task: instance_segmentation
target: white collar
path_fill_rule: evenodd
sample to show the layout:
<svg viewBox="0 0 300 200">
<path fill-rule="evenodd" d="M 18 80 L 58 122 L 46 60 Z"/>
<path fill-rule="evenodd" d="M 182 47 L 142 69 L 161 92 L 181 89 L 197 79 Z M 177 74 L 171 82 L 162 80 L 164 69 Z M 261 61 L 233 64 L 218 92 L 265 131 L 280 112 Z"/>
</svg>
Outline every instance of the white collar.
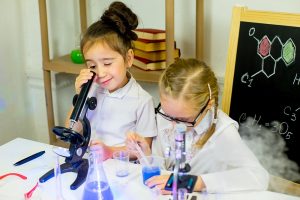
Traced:
<svg viewBox="0 0 300 200">
<path fill-rule="evenodd" d="M 108 90 L 103 88 L 99 86 L 98 88 L 100 93 L 102 93 L 106 94 L 106 95 L 111 97 L 120 98 L 120 99 L 124 97 L 128 93 L 132 86 L 136 81 L 133 77 L 128 71 L 126 74 L 126 76 L 127 76 L 129 80 L 128 83 L 121 88 L 120 88 L 115 91 L 110 93 Z"/>
</svg>

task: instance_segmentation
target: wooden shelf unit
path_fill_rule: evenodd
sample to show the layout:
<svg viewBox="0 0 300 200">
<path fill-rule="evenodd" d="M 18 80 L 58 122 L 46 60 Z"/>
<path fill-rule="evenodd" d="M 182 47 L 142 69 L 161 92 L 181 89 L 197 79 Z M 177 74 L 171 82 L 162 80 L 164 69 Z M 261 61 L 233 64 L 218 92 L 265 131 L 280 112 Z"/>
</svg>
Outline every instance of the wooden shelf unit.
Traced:
<svg viewBox="0 0 300 200">
<path fill-rule="evenodd" d="M 45 89 L 46 105 L 48 125 L 49 140 L 52 145 L 64 146 L 60 140 L 57 140 L 56 136 L 53 134 L 52 130 L 55 125 L 53 103 L 52 91 L 51 82 L 51 72 L 57 72 L 73 74 L 79 74 L 80 70 L 86 66 L 82 64 L 75 64 L 71 62 L 70 55 L 65 55 L 54 59 L 50 59 L 49 52 L 48 22 L 47 17 L 47 9 L 46 0 L 39 0 L 40 27 L 41 31 L 42 54 L 43 66 L 44 87 Z M 167 59 L 166 63 L 167 65 L 171 64 L 175 59 L 172 57 L 174 41 L 174 0 L 165 0 L 166 14 L 166 23 Z M 202 60 L 202 50 L 200 52 L 199 49 L 202 49 L 203 40 L 203 15 L 202 17 L 203 9 L 203 0 L 196 0 L 196 11 L 197 15 L 196 24 L 197 29 L 196 34 L 196 57 Z M 162 72 L 163 71 L 146 71 L 139 69 L 135 67 L 131 67 L 130 71 L 133 75 L 136 80 L 157 83 Z M 86 0 L 79 0 L 80 20 L 81 32 L 84 32 L 87 28 L 86 5 Z"/>
</svg>

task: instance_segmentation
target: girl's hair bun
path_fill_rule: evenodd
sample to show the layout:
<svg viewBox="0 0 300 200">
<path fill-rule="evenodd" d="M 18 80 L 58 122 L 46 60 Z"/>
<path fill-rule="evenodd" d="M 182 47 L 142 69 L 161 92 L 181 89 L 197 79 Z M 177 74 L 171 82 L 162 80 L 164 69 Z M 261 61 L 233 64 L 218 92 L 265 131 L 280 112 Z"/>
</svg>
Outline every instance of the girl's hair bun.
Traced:
<svg viewBox="0 0 300 200">
<path fill-rule="evenodd" d="M 138 18 L 135 13 L 132 12 L 130 8 L 127 7 L 124 3 L 117 1 L 112 3 L 106 11 L 102 15 L 100 20 L 105 24 L 108 26 L 110 26 L 115 30 L 120 33 L 123 37 L 131 40 L 135 40 L 138 38 L 137 34 L 132 31 L 133 30 L 137 28 L 138 24 Z"/>
</svg>

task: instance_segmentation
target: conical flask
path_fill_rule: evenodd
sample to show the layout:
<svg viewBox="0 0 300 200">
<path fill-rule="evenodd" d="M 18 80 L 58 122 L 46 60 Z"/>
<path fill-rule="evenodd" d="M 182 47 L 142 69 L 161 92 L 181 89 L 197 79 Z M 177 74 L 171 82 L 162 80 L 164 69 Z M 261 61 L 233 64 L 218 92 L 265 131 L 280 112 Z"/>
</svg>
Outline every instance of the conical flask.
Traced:
<svg viewBox="0 0 300 200">
<path fill-rule="evenodd" d="M 102 154 L 101 151 L 90 151 L 89 156 L 89 167 L 86 181 L 83 194 L 82 200 L 113 200 L 113 196 L 109 185 L 107 179 L 102 163 L 102 157 L 101 159 Z"/>
</svg>

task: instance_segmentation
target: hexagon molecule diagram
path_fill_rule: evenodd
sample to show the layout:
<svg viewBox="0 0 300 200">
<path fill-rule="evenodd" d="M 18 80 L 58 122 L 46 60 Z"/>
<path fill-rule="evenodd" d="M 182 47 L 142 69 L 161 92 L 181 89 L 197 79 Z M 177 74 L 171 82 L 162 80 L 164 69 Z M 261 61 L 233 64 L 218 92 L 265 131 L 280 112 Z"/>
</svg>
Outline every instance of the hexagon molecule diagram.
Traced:
<svg viewBox="0 0 300 200">
<path fill-rule="evenodd" d="M 266 36 L 264 36 L 260 42 L 259 40 L 257 52 L 262 58 L 267 57 L 270 53 L 271 46 L 271 42 L 270 42 L 268 37 Z"/>
<path fill-rule="evenodd" d="M 295 44 L 291 38 L 290 38 L 283 44 L 280 38 L 281 37 L 275 36 L 271 42 L 269 38 L 267 35 L 263 36 L 261 40 L 260 40 L 254 36 L 255 32 L 255 28 L 253 26 L 249 31 L 249 36 L 252 36 L 257 42 L 257 52 L 258 56 L 262 59 L 261 66 L 261 70 L 260 70 L 252 75 L 251 76 L 252 78 L 256 76 L 257 74 L 262 73 L 268 78 L 275 74 L 276 70 L 277 62 L 281 59 L 283 60 L 286 66 L 288 66 L 294 62 L 295 61 L 296 53 L 296 48 Z"/>
<path fill-rule="evenodd" d="M 282 56 L 284 63 L 288 66 L 292 63 L 294 62 L 296 53 L 296 47 L 292 39 L 290 38 L 289 38 L 284 45 L 282 49 Z"/>
</svg>

